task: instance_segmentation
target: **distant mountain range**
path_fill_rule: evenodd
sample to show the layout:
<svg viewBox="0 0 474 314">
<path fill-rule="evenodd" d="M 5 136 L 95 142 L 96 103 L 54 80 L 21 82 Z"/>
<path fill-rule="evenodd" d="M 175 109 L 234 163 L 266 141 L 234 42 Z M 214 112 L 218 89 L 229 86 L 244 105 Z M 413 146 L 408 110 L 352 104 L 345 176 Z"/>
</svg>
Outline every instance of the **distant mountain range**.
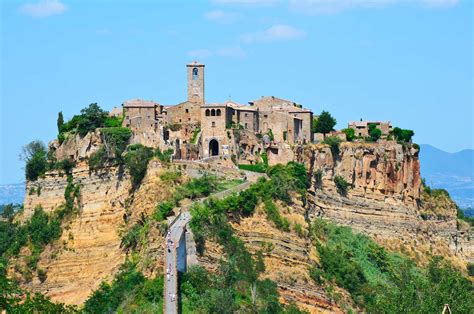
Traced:
<svg viewBox="0 0 474 314">
<path fill-rule="evenodd" d="M 7 204 L 11 203 L 16 204 L 22 204 L 24 199 L 25 191 L 25 183 L 17 183 L 15 184 L 8 184 L 0 185 L 0 204 Z"/>
<path fill-rule="evenodd" d="M 474 208 L 474 150 L 470 149 L 466 149 L 456 153 L 449 153 L 441 150 L 430 145 L 420 145 L 421 176 L 425 178 L 426 184 L 433 188 L 443 188 L 447 190 L 451 196 L 461 208 Z"/>
<path fill-rule="evenodd" d="M 428 185 L 434 188 L 442 188 L 447 189 L 451 196 L 461 208 L 474 208 L 474 150 L 468 149 L 455 153 L 449 153 L 436 148 L 430 145 L 420 145 L 421 174 Z M 0 185 L 0 204 L 15 203 L 22 203 L 24 198 L 25 191 L 24 183 Z"/>
</svg>

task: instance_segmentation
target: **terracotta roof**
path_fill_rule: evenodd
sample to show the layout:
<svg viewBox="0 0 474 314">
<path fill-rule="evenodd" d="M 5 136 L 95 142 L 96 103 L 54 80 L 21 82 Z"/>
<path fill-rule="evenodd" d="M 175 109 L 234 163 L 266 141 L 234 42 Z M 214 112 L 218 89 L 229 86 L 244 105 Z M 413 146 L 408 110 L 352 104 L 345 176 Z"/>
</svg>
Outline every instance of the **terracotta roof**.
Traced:
<svg viewBox="0 0 474 314">
<path fill-rule="evenodd" d="M 145 107 L 150 108 L 154 108 L 155 106 L 159 106 L 159 104 L 152 101 L 143 100 L 139 99 L 135 99 L 133 100 L 126 101 L 123 103 L 123 107 L 138 107 L 143 108 Z"/>
</svg>

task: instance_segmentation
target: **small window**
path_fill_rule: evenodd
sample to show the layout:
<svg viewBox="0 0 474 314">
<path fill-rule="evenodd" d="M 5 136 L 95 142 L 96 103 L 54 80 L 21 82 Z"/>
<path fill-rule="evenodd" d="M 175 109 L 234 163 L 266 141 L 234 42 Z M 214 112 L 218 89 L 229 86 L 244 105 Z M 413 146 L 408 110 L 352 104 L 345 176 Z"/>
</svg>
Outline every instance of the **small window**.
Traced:
<svg viewBox="0 0 474 314">
<path fill-rule="evenodd" d="M 264 115 L 264 118 L 268 118 L 268 115 Z"/>
<path fill-rule="evenodd" d="M 217 116 L 221 116 L 221 110 L 219 109 L 217 109 L 216 114 Z"/>
<path fill-rule="evenodd" d="M 246 113 L 243 115 L 246 117 L 249 115 Z"/>
<path fill-rule="evenodd" d="M 188 121 L 192 120 L 190 119 L 192 118 L 188 118 Z"/>
<path fill-rule="evenodd" d="M 210 116 L 210 110 L 208 109 L 206 109 L 205 114 L 206 116 Z"/>
<path fill-rule="evenodd" d="M 212 109 L 211 112 L 211 116 L 216 116 L 216 114 L 215 109 Z"/>
<path fill-rule="evenodd" d="M 187 109 L 184 110 L 186 111 L 184 112 L 189 113 L 189 110 Z"/>
<path fill-rule="evenodd" d="M 179 120 L 180 124 L 182 121 L 180 118 Z"/>
<path fill-rule="evenodd" d="M 215 127 L 215 122 L 213 121 L 211 125 L 213 127 Z"/>
<path fill-rule="evenodd" d="M 129 116 L 126 116 L 126 119 L 129 119 Z"/>
<path fill-rule="evenodd" d="M 248 124 L 246 122 L 245 124 L 245 129 L 249 128 L 248 127 Z"/>
<path fill-rule="evenodd" d="M 196 68 L 193 68 L 192 73 L 192 78 L 193 80 L 197 80 L 198 78 L 198 68 L 194 67 Z"/>
</svg>

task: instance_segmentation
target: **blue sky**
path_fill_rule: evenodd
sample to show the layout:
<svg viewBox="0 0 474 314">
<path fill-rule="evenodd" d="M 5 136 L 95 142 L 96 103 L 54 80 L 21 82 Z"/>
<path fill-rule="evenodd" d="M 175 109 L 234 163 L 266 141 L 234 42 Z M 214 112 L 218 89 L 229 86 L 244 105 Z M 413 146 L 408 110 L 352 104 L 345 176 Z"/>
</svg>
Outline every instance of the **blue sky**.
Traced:
<svg viewBox="0 0 474 314">
<path fill-rule="evenodd" d="M 56 125 L 57 113 L 62 110 L 67 119 L 90 103 L 97 102 L 107 110 L 131 98 L 151 99 L 166 105 L 176 104 L 186 98 L 185 63 L 196 59 L 206 64 L 206 100 L 210 102 L 224 101 L 229 98 L 244 103 L 264 95 L 273 95 L 296 101 L 318 113 L 328 109 L 338 120 L 337 128 L 345 127 L 348 121 L 361 119 L 391 120 L 394 125 L 415 130 L 415 142 L 430 144 L 450 152 L 473 147 L 473 5 L 471 1 L 450 0 L 258 0 L 170 1 L 123 1 L 14 0 L 1 2 L 0 184 L 23 181 L 23 163 L 17 159 L 23 145 L 36 138 L 47 142 L 57 135 Z"/>
</svg>

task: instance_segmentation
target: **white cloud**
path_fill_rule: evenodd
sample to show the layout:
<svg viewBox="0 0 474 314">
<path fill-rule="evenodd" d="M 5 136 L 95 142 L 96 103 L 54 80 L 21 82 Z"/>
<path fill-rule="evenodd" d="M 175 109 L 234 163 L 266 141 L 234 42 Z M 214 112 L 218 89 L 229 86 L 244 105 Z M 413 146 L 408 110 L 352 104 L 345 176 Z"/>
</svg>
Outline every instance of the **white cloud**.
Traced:
<svg viewBox="0 0 474 314">
<path fill-rule="evenodd" d="M 225 24 L 229 24 L 235 22 L 237 19 L 237 15 L 233 13 L 227 12 L 220 10 L 214 10 L 206 13 L 205 16 L 207 19 L 218 23 Z"/>
<path fill-rule="evenodd" d="M 289 4 L 290 8 L 296 11 L 308 14 L 334 13 L 354 8 L 381 8 L 390 5 L 401 4 L 420 5 L 432 7 L 441 7 L 452 6 L 458 4 L 460 0 L 289 0 Z"/>
<path fill-rule="evenodd" d="M 225 47 L 213 50 L 207 49 L 200 49 L 196 50 L 188 51 L 188 56 L 196 58 L 200 58 L 203 59 L 216 56 L 218 57 L 222 57 L 241 58 L 245 57 L 245 52 L 242 48 L 238 46 L 233 46 L 235 47 Z"/>
<path fill-rule="evenodd" d="M 268 42 L 285 41 L 303 38 L 306 36 L 306 32 L 304 31 L 288 25 L 275 25 L 261 32 L 249 33 L 241 35 L 241 40 L 246 43 L 263 42 Z"/>
<path fill-rule="evenodd" d="M 41 0 L 36 3 L 30 3 L 22 5 L 20 9 L 21 12 L 34 18 L 43 18 L 48 16 L 61 14 L 65 11 L 67 7 L 62 3 L 58 0 Z"/>
</svg>

